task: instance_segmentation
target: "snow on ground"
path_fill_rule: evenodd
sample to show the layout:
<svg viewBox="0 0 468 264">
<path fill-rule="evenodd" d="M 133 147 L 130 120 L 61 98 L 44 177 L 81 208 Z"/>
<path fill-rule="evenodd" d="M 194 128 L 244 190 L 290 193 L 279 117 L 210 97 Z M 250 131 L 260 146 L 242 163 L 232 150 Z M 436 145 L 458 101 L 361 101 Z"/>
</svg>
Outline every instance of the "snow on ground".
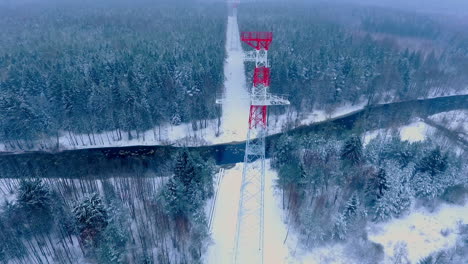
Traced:
<svg viewBox="0 0 468 264">
<path fill-rule="evenodd" d="M 434 87 L 430 88 L 427 96 L 418 98 L 419 99 L 428 99 L 433 98 L 450 96 L 461 95 L 467 95 L 468 93 L 468 87 L 467 87 L 460 89 L 448 89 L 445 87 Z"/>
<path fill-rule="evenodd" d="M 245 80 L 245 72 L 236 17 L 228 16 L 227 47 L 228 56 L 225 66 L 225 100 L 223 105 L 222 128 L 221 138 L 225 141 L 240 141 L 246 139 L 248 128 L 249 103 Z M 237 163 L 234 168 L 225 171 L 218 186 L 217 195 L 211 229 L 211 234 L 213 241 L 205 256 L 205 263 L 213 264 L 228 263 L 232 260 L 235 243 L 235 237 L 240 194 L 240 188 L 242 176 L 243 163 Z M 286 234 L 286 228 L 282 220 L 281 213 L 273 196 L 273 173 L 269 172 L 266 177 L 265 194 L 265 237 L 264 241 L 265 257 L 265 263 L 284 263 L 289 252 L 283 243 Z M 239 250 L 244 250 L 241 244 Z"/>
<path fill-rule="evenodd" d="M 233 257 L 237 219 L 239 196 L 240 198 L 240 187 L 242 175 L 243 163 L 238 163 L 233 168 L 226 170 L 219 187 L 219 191 L 211 233 L 213 241 L 205 257 L 205 263 L 210 264 L 230 263 L 230 261 Z M 283 221 L 283 212 L 278 203 L 282 200 L 274 187 L 277 177 L 275 171 L 267 170 L 265 178 L 265 192 L 264 211 L 265 215 L 264 230 L 264 263 L 274 264 L 287 263 L 299 263 L 290 260 L 288 243 L 284 243 L 287 232 L 287 228 Z M 265 165 L 269 168 L 269 162 Z M 241 244 L 239 250 L 243 250 Z"/>
<path fill-rule="evenodd" d="M 211 140 L 219 143 L 223 142 L 242 141 L 246 139 L 248 128 L 248 120 L 250 103 L 248 90 L 246 85 L 245 68 L 243 58 L 243 52 L 241 46 L 238 28 L 237 19 L 235 16 L 229 16 L 228 21 L 226 37 L 226 45 L 227 59 L 224 66 L 224 72 L 225 78 L 224 89 L 225 87 L 223 98 L 225 99 L 222 105 L 221 130 L 220 137 Z"/>
<path fill-rule="evenodd" d="M 284 114 L 280 115 L 273 115 L 269 117 L 269 125 L 268 132 L 270 135 L 280 133 L 284 131 L 287 124 L 291 124 L 293 127 L 306 125 L 310 125 L 314 123 L 322 122 L 327 120 L 343 116 L 362 110 L 366 106 L 366 102 L 363 101 L 357 104 L 353 105 L 348 103 L 341 106 L 330 112 L 322 109 L 315 109 L 311 112 L 298 114 L 298 113 L 294 111 L 290 111 Z"/>
<path fill-rule="evenodd" d="M 238 203 L 240 195 L 240 188 L 243 163 L 238 163 L 233 169 L 226 170 L 219 187 L 217 201 L 215 207 L 215 213 L 212 224 L 211 235 L 213 242 L 206 254 L 205 263 L 209 264 L 230 263 L 230 261 L 233 257 L 233 252 L 235 240 L 236 225 L 237 221 Z"/>
<path fill-rule="evenodd" d="M 424 122 L 418 120 L 406 125 L 397 128 L 381 129 L 374 130 L 364 133 L 363 140 L 364 145 L 366 145 L 373 139 L 379 137 L 388 137 L 392 135 L 392 133 L 397 132 L 399 133 L 401 139 L 406 141 L 413 142 L 424 141 L 426 138 L 434 133 L 435 129 Z"/>
<path fill-rule="evenodd" d="M 198 146 L 227 143 L 245 140 L 247 132 L 248 114 L 249 105 L 247 88 L 245 82 L 244 65 L 242 61 L 242 53 L 240 49 L 232 49 L 228 47 L 228 56 L 225 63 L 225 78 L 224 102 L 222 106 L 221 124 L 216 120 L 208 120 L 205 128 L 194 130 L 191 123 L 183 123 L 179 125 L 166 124 L 141 133 L 137 136 L 136 131 L 132 131 L 130 136 L 126 132 L 121 134 L 122 138 L 118 137 L 117 131 L 108 131 L 91 135 L 70 133 L 63 131 L 59 137 L 42 140 L 34 142 L 34 148 L 26 150 L 55 150 L 78 149 L 148 145 Z M 320 109 L 316 109 L 308 113 L 299 113 L 289 110 L 286 114 L 269 116 L 269 134 L 276 134 L 298 126 L 311 124 L 347 115 L 365 108 L 365 101 L 354 105 L 346 104 L 330 112 Z M 422 140 L 422 135 L 424 131 L 423 124 L 410 124 L 404 128 L 404 135 L 410 140 Z M 450 119 L 451 124 L 457 123 L 458 127 L 448 127 L 459 130 L 460 126 L 467 132 L 467 114 L 466 110 L 449 111 L 453 117 L 458 115 L 458 119 L 452 119 L 444 113 L 446 119 Z M 0 152 L 22 152 L 15 142 L 9 143 L 2 142 L 0 146 Z M 230 17 L 228 24 L 232 25 L 238 22 Z M 236 31 L 237 33 L 228 33 L 228 37 L 238 34 L 238 29 L 228 31 Z M 439 121 L 444 119 L 440 117 L 432 116 Z M 233 120 L 228 122 L 225 120 Z"/>
<path fill-rule="evenodd" d="M 405 140 L 411 142 L 424 141 L 426 138 L 426 136 L 430 130 L 427 124 L 421 121 L 417 121 L 405 126 L 400 127 L 400 136 L 402 140 Z"/>
<path fill-rule="evenodd" d="M 344 247 L 340 244 L 317 248 L 307 251 L 301 249 L 294 230 L 288 230 L 287 221 L 287 216 L 281 206 L 281 192 L 275 185 L 278 178 L 277 173 L 271 169 L 269 160 L 266 160 L 266 166 L 264 204 L 265 215 L 264 226 L 264 263 L 273 264 L 322 264 L 327 263 L 346 264 L 350 263 L 345 254 Z M 209 264 L 215 264 L 230 263 L 233 257 L 237 219 L 238 205 L 240 194 L 240 187 L 243 167 L 243 163 L 239 163 L 230 169 L 226 169 L 223 177 L 219 186 L 218 194 L 211 232 L 212 243 L 208 249 L 204 259 L 204 263 Z M 238 250 L 242 250 L 242 246 Z"/>
<path fill-rule="evenodd" d="M 415 119 L 414 122 L 407 125 L 396 128 L 383 129 L 379 129 L 371 131 L 368 131 L 364 134 L 363 141 L 365 145 L 378 136 L 384 137 L 389 136 L 394 132 L 398 132 L 402 140 L 406 140 L 410 142 L 425 141 L 428 137 L 442 144 L 445 142 L 442 137 L 446 137 L 439 133 L 437 133 L 438 129 L 419 119 Z M 468 139 L 468 110 L 454 110 L 452 111 L 442 112 L 428 117 L 428 119 L 436 124 L 443 126 L 450 130 L 462 138 Z M 463 148 L 454 146 L 454 151 L 459 152 L 463 152 Z"/>
<path fill-rule="evenodd" d="M 387 223 L 378 224 L 369 227 L 369 240 L 381 244 L 384 248 L 385 255 L 387 262 L 393 255 L 394 248 L 397 242 L 402 241 L 406 243 L 408 248 L 408 257 L 411 263 L 415 263 L 422 258 L 438 251 L 450 248 L 455 245 L 457 238 L 457 228 L 459 223 L 468 224 L 468 206 L 458 206 L 443 204 L 434 212 L 430 212 L 422 208 L 414 211 L 409 215 L 400 219 L 395 219 Z"/>
<path fill-rule="evenodd" d="M 443 126 L 464 138 L 468 140 L 468 110 L 454 110 L 452 111 L 444 112 L 429 116 L 428 119 L 438 124 Z"/>
</svg>

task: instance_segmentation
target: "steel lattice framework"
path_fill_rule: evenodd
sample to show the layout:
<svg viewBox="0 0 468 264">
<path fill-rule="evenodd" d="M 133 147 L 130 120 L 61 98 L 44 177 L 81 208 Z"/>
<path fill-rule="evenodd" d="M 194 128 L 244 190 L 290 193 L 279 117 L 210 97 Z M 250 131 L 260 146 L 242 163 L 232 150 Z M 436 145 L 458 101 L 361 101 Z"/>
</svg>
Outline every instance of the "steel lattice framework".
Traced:
<svg viewBox="0 0 468 264">
<path fill-rule="evenodd" d="M 255 67 L 250 98 L 249 129 L 247 137 L 241 186 L 236 231 L 234 254 L 234 264 L 259 264 L 263 263 L 264 227 L 264 197 L 265 175 L 265 137 L 267 134 L 267 105 L 285 105 L 290 103 L 285 96 L 275 95 L 268 93 L 268 89 L 270 85 L 270 69 L 267 57 L 269 48 L 273 38 L 272 32 L 241 32 L 241 40 L 256 50 L 246 53 L 243 60 L 255 62 Z"/>
</svg>

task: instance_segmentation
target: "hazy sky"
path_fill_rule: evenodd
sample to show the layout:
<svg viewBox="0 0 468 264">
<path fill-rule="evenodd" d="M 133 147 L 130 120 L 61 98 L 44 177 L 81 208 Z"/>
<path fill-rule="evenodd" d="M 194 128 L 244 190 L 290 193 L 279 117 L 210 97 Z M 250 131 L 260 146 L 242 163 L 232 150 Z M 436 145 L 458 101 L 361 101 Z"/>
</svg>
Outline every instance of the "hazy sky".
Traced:
<svg viewBox="0 0 468 264">
<path fill-rule="evenodd" d="M 289 2 L 301 1 L 308 2 L 349 3 L 357 3 L 365 5 L 381 6 L 385 6 L 403 9 L 411 11 L 420 11 L 438 13 L 468 15 L 468 0 L 239 0 L 242 2 L 268 1 Z M 34 3 L 56 2 L 59 0 L 0 0 L 0 4 L 3 3 L 15 4 Z M 226 1 L 224 0 L 171 0 L 174 1 L 197 1 L 201 2 L 218 1 Z M 137 0 L 140 1 L 149 2 L 172 1 L 167 0 Z M 67 1 L 80 3 L 83 0 L 62 0 L 61 2 Z M 107 2 L 112 3 L 112 1 L 106 0 L 95 0 L 95 2 Z M 133 2 L 136 0 L 118 0 L 121 1 L 126 1 Z"/>
</svg>

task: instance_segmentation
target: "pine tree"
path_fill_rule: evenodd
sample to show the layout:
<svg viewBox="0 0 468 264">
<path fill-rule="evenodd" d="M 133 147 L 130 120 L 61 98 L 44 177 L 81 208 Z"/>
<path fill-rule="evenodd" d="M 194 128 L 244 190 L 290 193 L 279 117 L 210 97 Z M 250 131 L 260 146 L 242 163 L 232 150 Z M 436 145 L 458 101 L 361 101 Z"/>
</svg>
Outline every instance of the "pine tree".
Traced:
<svg viewBox="0 0 468 264">
<path fill-rule="evenodd" d="M 108 211 L 98 194 L 95 193 L 89 196 L 83 198 L 73 209 L 73 213 L 75 216 L 76 221 L 81 240 L 87 243 L 95 244 L 99 238 L 98 237 L 101 233 L 107 226 L 109 222 Z"/>
<path fill-rule="evenodd" d="M 442 154 L 439 147 L 438 147 L 433 150 L 426 156 L 421 159 L 417 165 L 415 169 L 416 172 L 429 173 L 430 176 L 433 177 L 438 174 L 445 172 L 448 166 L 448 158 L 447 154 Z"/>
<path fill-rule="evenodd" d="M 346 239 L 348 230 L 346 217 L 342 214 L 339 214 L 334 220 L 332 232 L 332 237 L 333 239 L 344 240 Z"/>
<path fill-rule="evenodd" d="M 347 140 L 344 145 L 342 151 L 341 156 L 343 160 L 347 160 L 350 164 L 355 165 L 357 165 L 361 163 L 362 157 L 363 156 L 362 152 L 363 148 L 362 143 L 360 137 L 356 136 L 353 136 Z"/>
<path fill-rule="evenodd" d="M 174 176 L 170 179 L 163 192 L 163 196 L 166 203 L 166 208 L 170 214 L 176 217 L 181 217 L 186 218 L 200 207 L 204 200 L 212 194 L 213 190 L 213 184 L 212 180 L 213 172 L 213 167 L 212 163 L 203 161 L 198 154 L 192 154 L 187 150 L 181 150 L 176 155 L 174 169 Z"/>
<path fill-rule="evenodd" d="M 17 204 L 22 212 L 31 232 L 41 232 L 48 231 L 52 226 L 53 222 L 51 193 L 48 187 L 39 179 L 35 179 L 33 180 L 22 180 L 18 189 Z"/>
<path fill-rule="evenodd" d="M 402 168 L 395 161 L 390 161 L 385 164 L 384 169 L 387 176 L 388 185 L 388 189 L 383 191 L 383 195 L 378 199 L 374 208 L 374 220 L 383 221 L 391 218 L 392 217 L 398 217 L 409 210 L 411 206 L 413 195 L 413 191 L 411 190 L 409 180 L 411 176 L 413 169 L 412 167 Z"/>
<path fill-rule="evenodd" d="M 350 199 L 348 201 L 345 208 L 344 213 L 344 217 L 349 221 L 353 219 L 356 216 L 357 212 L 359 206 L 360 208 L 360 202 L 356 192 L 354 192 Z"/>
<path fill-rule="evenodd" d="M 295 141 L 290 136 L 286 135 L 282 135 L 276 143 L 273 156 L 272 164 L 275 168 L 279 168 L 285 164 L 287 164 L 291 162 L 291 161 L 294 157 L 296 148 L 298 148 L 295 145 Z"/>
<path fill-rule="evenodd" d="M 399 243 L 398 241 L 394 247 L 392 259 L 392 264 L 409 264 L 411 263 L 408 258 L 408 252 L 407 245 L 405 242 L 399 241 Z"/>
</svg>

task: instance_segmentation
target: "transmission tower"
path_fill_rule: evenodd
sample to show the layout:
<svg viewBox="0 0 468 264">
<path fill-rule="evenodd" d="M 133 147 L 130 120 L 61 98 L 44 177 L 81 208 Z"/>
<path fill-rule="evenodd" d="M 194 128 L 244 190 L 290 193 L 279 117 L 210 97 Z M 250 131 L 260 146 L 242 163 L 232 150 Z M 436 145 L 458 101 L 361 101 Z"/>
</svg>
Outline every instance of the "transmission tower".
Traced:
<svg viewBox="0 0 468 264">
<path fill-rule="evenodd" d="M 255 68 L 253 78 L 253 84 L 250 96 L 249 129 L 247 136 L 241 187 L 240 194 L 234 253 L 234 264 L 263 264 L 264 228 L 264 203 L 265 169 L 265 138 L 267 134 L 267 106 L 272 105 L 286 105 L 290 103 L 285 96 L 275 95 L 268 93 L 268 89 L 270 84 L 270 67 L 267 56 L 269 47 L 272 41 L 273 36 L 272 32 L 241 32 L 241 40 L 253 48 L 255 50 L 245 53 L 244 60 L 247 61 L 255 62 Z"/>
</svg>

